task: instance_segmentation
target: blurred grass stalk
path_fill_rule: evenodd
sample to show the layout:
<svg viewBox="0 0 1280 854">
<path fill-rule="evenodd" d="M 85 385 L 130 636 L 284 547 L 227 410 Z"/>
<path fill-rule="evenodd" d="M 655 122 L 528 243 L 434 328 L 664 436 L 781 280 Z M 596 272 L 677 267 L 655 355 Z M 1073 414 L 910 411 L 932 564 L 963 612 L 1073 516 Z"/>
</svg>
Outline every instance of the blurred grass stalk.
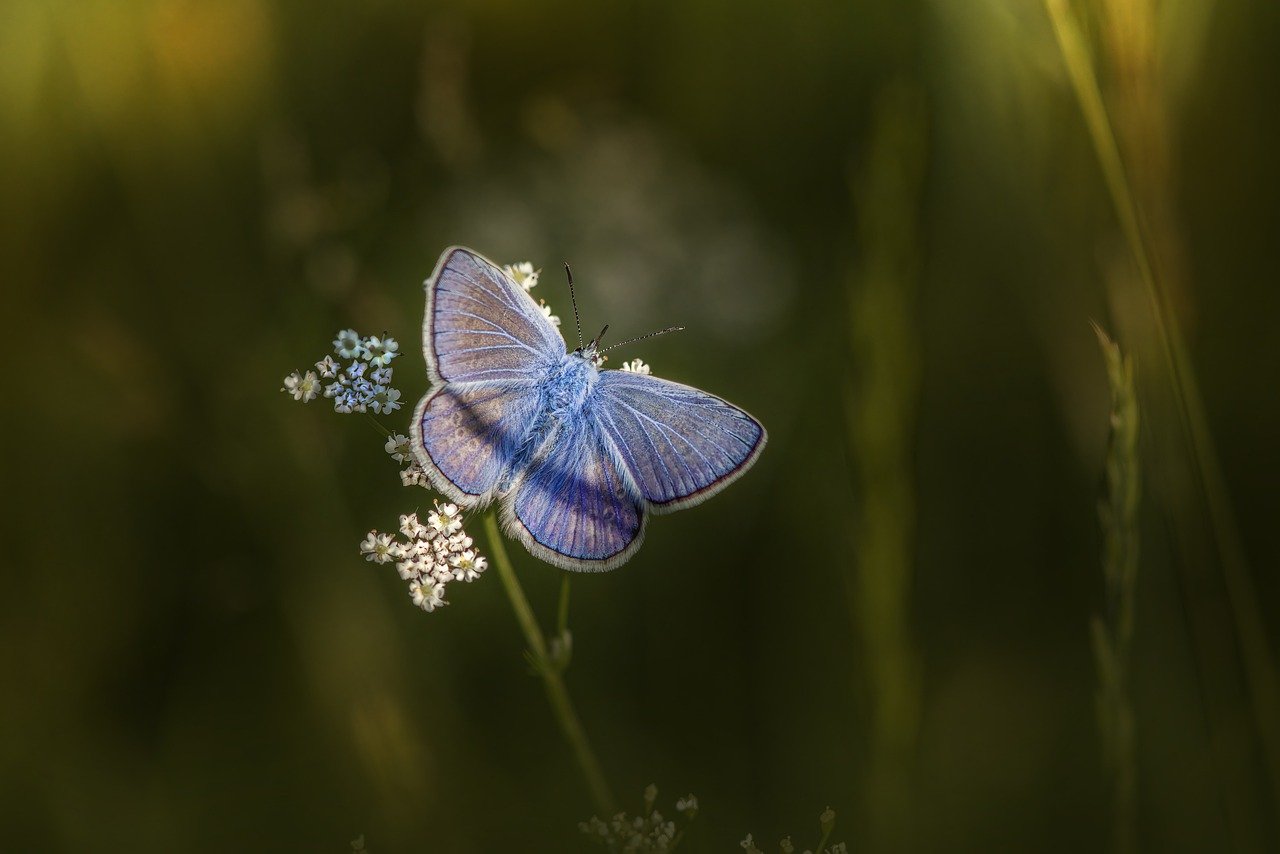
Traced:
<svg viewBox="0 0 1280 854">
<path fill-rule="evenodd" d="M 1179 245 L 1171 196 L 1169 99 L 1161 80 L 1159 34 L 1169 31 L 1156 12 L 1177 7 L 1158 6 L 1153 0 L 1092 0 L 1108 65 L 1104 66 L 1115 85 L 1109 114 L 1083 25 L 1070 0 L 1044 0 L 1045 6 L 1140 285 L 1141 297 L 1134 298 L 1131 275 L 1111 275 L 1113 302 L 1120 306 L 1144 301 L 1149 319 L 1130 324 L 1139 353 L 1152 353 L 1167 378 L 1165 394 L 1180 437 L 1169 450 L 1178 451 L 1190 467 L 1191 494 L 1200 496 L 1220 568 L 1252 706 L 1254 721 L 1270 777 L 1272 802 L 1280 812 L 1280 688 L 1256 596 L 1201 396 L 1174 307 L 1173 283 L 1177 283 Z M 1196 565 L 1193 521 L 1199 501 L 1177 490 L 1161 497 L 1172 508 L 1183 549 L 1182 561 L 1189 578 L 1185 586 L 1192 591 L 1202 589 L 1210 568 Z M 1205 648 L 1213 619 L 1194 592 L 1187 596 L 1200 649 L 1202 675 L 1219 668 Z M 1179 460 L 1170 455 L 1156 467 L 1175 489 Z M 1248 757 L 1225 757 L 1219 761 L 1241 767 Z M 1237 798 L 1228 797 L 1229 810 L 1242 809 Z M 1222 727 L 1226 714 L 1209 710 Z M 1144 395 L 1157 385 L 1144 382 Z"/>
<path fill-rule="evenodd" d="M 598 814 L 612 817 L 617 811 L 617 803 L 609 787 L 564 683 L 563 668 L 554 661 L 548 645 L 509 558 L 494 513 L 485 515 L 484 525 L 494 562 L 517 619 L 525 635 L 530 659 L 538 676 L 542 679 L 555 718 L 578 763 Z M 562 584 L 559 609 L 562 637 L 567 621 L 567 588 Z"/>
<path fill-rule="evenodd" d="M 1134 743 L 1134 722 L 1130 686 L 1131 647 L 1134 629 L 1135 589 L 1139 552 L 1138 509 L 1140 500 L 1139 417 L 1132 359 L 1124 355 L 1099 325 L 1093 325 L 1104 355 L 1111 394 L 1110 428 L 1105 468 L 1106 493 L 1098 508 L 1103 537 L 1102 563 L 1105 586 L 1104 614 L 1095 616 L 1091 623 L 1092 641 L 1099 682 L 1095 701 L 1105 761 L 1111 780 L 1114 816 L 1114 844 L 1117 854 L 1130 854 L 1136 850 L 1136 765 Z"/>
<path fill-rule="evenodd" d="M 909 610 L 914 558 L 915 507 L 913 449 L 920 379 L 919 335 L 914 320 L 919 262 L 917 219 L 926 148 L 926 110 L 922 93 L 903 82 L 887 85 L 878 96 L 867 156 L 854 174 L 852 190 L 858 219 L 857 244 L 863 255 L 849 277 L 852 378 L 846 396 L 851 463 L 855 481 L 853 565 L 849 588 L 853 624 L 860 637 L 871 705 L 870 763 L 863 794 L 872 851 L 910 848 L 911 780 L 921 711 L 919 666 L 911 637 Z"/>
</svg>

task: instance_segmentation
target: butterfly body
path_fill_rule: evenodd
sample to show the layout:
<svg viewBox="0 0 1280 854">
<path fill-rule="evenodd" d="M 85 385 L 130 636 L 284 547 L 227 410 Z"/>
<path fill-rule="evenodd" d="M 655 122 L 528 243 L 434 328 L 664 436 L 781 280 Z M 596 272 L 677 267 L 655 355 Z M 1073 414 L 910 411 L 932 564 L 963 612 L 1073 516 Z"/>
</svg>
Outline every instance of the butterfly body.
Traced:
<svg viewBox="0 0 1280 854">
<path fill-rule="evenodd" d="M 530 296 L 493 264 L 467 248 L 447 249 L 428 282 L 423 346 L 433 386 L 416 408 L 412 425 L 415 453 L 434 485 L 450 499 L 471 507 L 501 501 L 504 527 L 538 557 L 564 568 L 583 571 L 612 569 L 629 559 L 639 547 L 649 515 L 691 506 L 716 493 L 748 468 L 762 452 L 767 436 L 758 422 L 740 409 L 700 390 L 654 377 L 597 368 L 595 343 L 571 352 Z"/>
<path fill-rule="evenodd" d="M 544 387 L 551 415 L 561 417 L 568 416 L 581 411 L 599 377 L 599 370 L 583 352 L 576 350 L 566 354 L 561 363 L 548 373 Z"/>
</svg>

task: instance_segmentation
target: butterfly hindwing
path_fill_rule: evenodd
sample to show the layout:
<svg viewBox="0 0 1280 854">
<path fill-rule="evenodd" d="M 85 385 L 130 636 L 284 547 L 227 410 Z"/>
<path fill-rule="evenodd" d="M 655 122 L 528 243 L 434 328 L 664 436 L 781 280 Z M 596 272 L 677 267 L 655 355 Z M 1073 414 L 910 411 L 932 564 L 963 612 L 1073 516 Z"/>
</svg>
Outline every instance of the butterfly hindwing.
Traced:
<svg viewBox="0 0 1280 854">
<path fill-rule="evenodd" d="M 494 264 L 468 249 L 455 247 L 445 251 L 427 284 L 427 305 L 424 323 L 424 348 L 432 380 L 437 383 L 524 380 L 533 379 L 565 356 L 564 341 L 531 297 Z"/>
<path fill-rule="evenodd" d="M 681 384 L 638 373 L 614 370 L 602 372 L 595 386 L 589 411 L 613 444 L 644 499 L 648 500 L 655 512 L 668 512 L 697 504 L 719 491 L 747 470 L 759 456 L 768 438 L 759 422 L 741 409 L 715 396 Z"/>
<path fill-rule="evenodd" d="M 560 421 L 504 500 L 503 516 L 508 532 L 522 540 L 533 555 L 563 568 L 580 571 L 597 571 L 611 569 L 626 561 L 640 547 L 647 514 L 644 500 L 635 495 L 635 487 L 623 470 L 611 443 L 590 419 L 581 415 Z"/>
<path fill-rule="evenodd" d="M 528 380 L 504 383 L 449 383 L 428 394 L 418 405 L 412 425 L 413 440 L 419 460 L 435 487 L 452 500 L 468 505 L 488 503 L 493 491 L 527 439 L 541 407 L 541 397 L 536 384 Z"/>
</svg>

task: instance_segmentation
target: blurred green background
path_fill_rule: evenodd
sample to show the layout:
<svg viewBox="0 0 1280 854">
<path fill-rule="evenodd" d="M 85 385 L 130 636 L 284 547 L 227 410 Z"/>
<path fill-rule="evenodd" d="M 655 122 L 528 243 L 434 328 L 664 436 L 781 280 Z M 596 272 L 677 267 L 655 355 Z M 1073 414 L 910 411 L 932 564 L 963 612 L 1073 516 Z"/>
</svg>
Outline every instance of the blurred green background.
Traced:
<svg viewBox="0 0 1280 854">
<path fill-rule="evenodd" d="M 406 351 L 395 367 L 409 407 L 427 387 L 418 351 L 423 279 L 449 243 L 545 268 L 538 294 L 569 315 L 559 261 L 573 262 L 585 326 L 625 337 L 679 322 L 689 330 L 615 353 L 738 402 L 767 425 L 772 441 L 754 471 L 712 502 L 651 524 L 647 545 L 620 571 L 572 580 L 570 689 L 613 788 L 632 812 L 651 781 L 665 813 L 690 790 L 703 806 L 682 848 L 733 851 L 748 831 L 768 851 L 785 835 L 814 846 L 819 812 L 830 804 L 851 851 L 1084 851 L 1111 845 L 1112 803 L 1095 714 L 1089 620 L 1104 607 L 1099 520 L 1110 401 L 1104 364 L 1088 320 L 1098 319 L 1137 360 L 1145 468 L 1132 678 L 1139 847 L 1155 851 L 1278 850 L 1274 661 L 1280 640 L 1276 482 L 1280 482 L 1276 249 L 1280 208 L 1280 6 L 1272 2 L 1077 0 L 1074 5 L 1168 303 L 1184 330 L 1231 504 L 1203 498 L 1127 246 L 1045 5 L 1021 0 L 573 3 L 225 0 L 6 0 L 0 15 L 0 307 L 19 372 L 6 398 L 3 523 L 8 550 L 0 675 L 0 848 L 29 851 L 344 850 L 361 833 L 371 851 L 592 851 L 576 829 L 593 805 L 522 653 L 524 642 L 495 574 L 451 589 L 452 606 L 427 616 L 413 608 L 393 570 L 361 561 L 358 541 L 427 499 L 401 486 L 370 425 L 279 394 L 281 377 L 324 356 L 336 329 L 392 333 Z M 511 544 L 517 567 L 545 627 L 552 624 L 560 574 Z"/>
</svg>

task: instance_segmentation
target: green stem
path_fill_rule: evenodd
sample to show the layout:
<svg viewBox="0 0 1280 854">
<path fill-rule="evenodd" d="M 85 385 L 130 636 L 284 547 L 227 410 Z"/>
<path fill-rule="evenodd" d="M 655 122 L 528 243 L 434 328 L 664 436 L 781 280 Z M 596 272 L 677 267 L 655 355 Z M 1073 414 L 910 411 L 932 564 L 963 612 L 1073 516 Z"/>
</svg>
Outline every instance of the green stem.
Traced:
<svg viewBox="0 0 1280 854">
<path fill-rule="evenodd" d="M 557 629 L 557 636 L 563 638 L 568 628 L 568 619 L 570 584 L 570 576 L 567 572 L 562 574 L 562 579 L 558 606 Z"/>
<path fill-rule="evenodd" d="M 1280 692 L 1264 625 L 1256 609 L 1257 596 L 1246 561 L 1202 400 L 1175 314 L 1155 272 L 1141 225 L 1139 208 L 1131 190 L 1084 36 L 1067 0 L 1044 0 L 1070 79 L 1081 108 L 1119 223 L 1138 269 L 1153 321 L 1159 348 L 1174 387 L 1181 429 L 1189 446 L 1196 476 L 1206 499 L 1210 523 L 1219 554 L 1242 657 L 1249 680 L 1257 724 L 1272 778 L 1273 794 L 1280 801 Z"/>
<path fill-rule="evenodd" d="M 371 415 L 367 413 L 364 413 L 367 420 L 371 424 L 380 432 L 383 437 L 388 438 L 392 437 L 392 432 L 379 421 Z"/>
<path fill-rule="evenodd" d="M 569 696 L 561 673 L 550 665 L 547 644 L 530 604 L 524 593 L 508 555 L 494 515 L 490 513 L 485 517 L 484 524 L 495 566 L 537 666 L 536 670 L 542 680 L 555 718 L 569 744 L 586 782 L 596 809 L 602 816 L 611 816 L 617 812 L 616 803 Z M 562 603 L 567 605 L 567 595 L 565 586 L 562 590 Z"/>
</svg>

